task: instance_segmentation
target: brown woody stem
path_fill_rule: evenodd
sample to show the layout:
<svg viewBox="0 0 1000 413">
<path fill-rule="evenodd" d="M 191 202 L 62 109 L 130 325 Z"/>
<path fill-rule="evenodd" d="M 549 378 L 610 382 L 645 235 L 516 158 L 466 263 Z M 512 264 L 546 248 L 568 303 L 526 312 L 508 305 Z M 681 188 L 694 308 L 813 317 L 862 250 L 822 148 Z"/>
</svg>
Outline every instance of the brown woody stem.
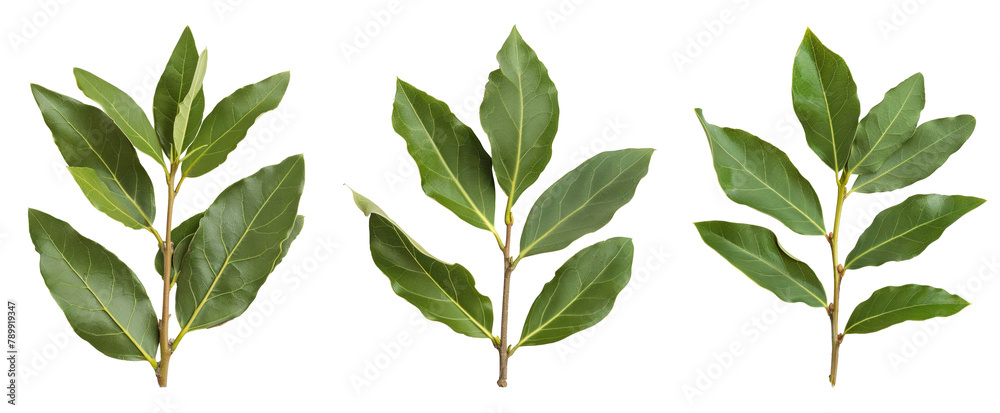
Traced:
<svg viewBox="0 0 1000 413">
<path fill-rule="evenodd" d="M 838 193 L 833 231 L 828 237 L 831 246 L 834 280 L 833 302 L 828 305 L 828 312 L 831 322 L 831 341 L 832 345 L 831 354 L 831 368 L 829 378 L 832 387 L 836 385 L 840 346 L 843 340 L 843 336 L 839 331 L 839 301 L 841 282 L 843 278 L 845 271 L 844 267 L 839 263 L 838 250 L 838 237 L 843 204 L 847 194 L 846 185 L 850 175 L 846 169 L 838 182 Z"/>
<path fill-rule="evenodd" d="M 173 245 L 171 240 L 172 216 L 174 202 L 177 190 L 174 185 L 178 164 L 173 162 L 167 179 L 168 195 L 165 239 L 163 246 L 164 263 L 163 268 L 163 281 L 162 314 L 159 325 L 159 335 L 161 359 L 156 370 L 157 381 L 160 387 L 166 387 L 167 383 L 169 364 L 171 353 L 170 342 L 168 334 L 170 311 L 170 305 L 169 301 L 172 277 Z"/>
<path fill-rule="evenodd" d="M 504 281 L 501 316 L 501 326 L 500 343 L 498 347 L 499 355 L 499 378 L 497 382 L 499 387 L 507 387 L 507 367 L 509 355 L 509 350 L 507 338 L 508 314 L 510 279 L 513 268 L 510 253 L 510 243 L 512 224 L 512 220 L 506 218 L 506 241 L 503 248 L 504 270 Z"/>
</svg>

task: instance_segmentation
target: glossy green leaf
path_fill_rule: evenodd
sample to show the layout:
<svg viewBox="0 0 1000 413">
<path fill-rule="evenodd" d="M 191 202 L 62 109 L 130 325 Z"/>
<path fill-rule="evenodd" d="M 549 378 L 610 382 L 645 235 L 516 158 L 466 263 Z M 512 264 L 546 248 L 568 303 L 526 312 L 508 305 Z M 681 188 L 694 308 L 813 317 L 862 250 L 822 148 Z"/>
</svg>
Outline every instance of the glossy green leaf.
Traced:
<svg viewBox="0 0 1000 413">
<path fill-rule="evenodd" d="M 151 228 L 155 215 L 154 191 L 149 177 L 139 162 L 135 149 L 116 124 L 102 110 L 36 85 L 31 85 L 32 92 L 55 142 L 68 165 L 74 168 L 91 168 L 106 186 L 113 200 L 99 208 L 113 218 L 133 228 L 135 227 L 121 216 L 128 216 L 142 227 Z M 100 188 L 88 190 L 80 184 L 91 203 L 98 194 L 107 194 Z M 121 207 L 120 213 L 112 211 L 112 205 Z M 88 174 L 77 169 L 77 175 Z M 87 182 L 94 182 L 84 177 Z"/>
<path fill-rule="evenodd" d="M 175 243 L 175 249 L 173 254 L 172 273 L 173 277 L 171 283 L 172 285 L 176 283 L 176 278 L 183 264 L 183 261 L 190 249 L 190 243 L 198 226 L 200 219 L 204 213 L 199 213 L 178 226 L 173 230 L 171 235 L 172 239 L 180 239 L 180 241 Z M 281 252 L 278 257 L 275 266 L 279 264 L 287 254 L 291 244 L 297 237 L 300 233 L 304 225 L 304 216 L 298 215 L 296 219 L 292 230 L 281 246 Z M 154 262 L 157 273 L 162 276 L 164 263 L 162 250 L 158 250 Z"/>
<path fill-rule="evenodd" d="M 407 142 L 407 150 L 416 162 L 421 178 L 421 186 L 426 194 L 453 212 L 460 218 L 474 226 L 494 232 L 495 200 L 495 191 L 491 167 L 491 160 L 472 130 L 461 122 L 450 110 L 447 105 L 401 80 L 397 79 L 395 100 L 393 104 L 392 119 L 393 128 Z"/>
<path fill-rule="evenodd" d="M 634 249 L 631 239 L 618 237 L 600 242 L 585 248 L 573 256 L 557 270 L 554 278 L 546 284 L 530 308 L 517 346 L 541 345 L 556 342 L 596 324 L 606 317 L 611 310 L 618 295 L 630 279 Z"/>
<path fill-rule="evenodd" d="M 948 196 L 936 195 L 914 195 L 897 205 L 886 209 L 876 215 L 871 224 L 861 235 L 855 247 L 848 255 L 845 268 L 852 269 L 880 265 L 890 261 L 904 261 L 917 256 L 942 235 L 945 229 L 964 215 L 984 203 L 983 199 L 964 196 Z"/>
<path fill-rule="evenodd" d="M 811 268 L 806 264 L 789 255 L 780 245 L 774 233 L 767 229 L 759 226 L 721 221 L 706 221 L 695 224 L 703 240 L 727 260 L 760 286 L 774 293 L 780 299 L 786 302 L 801 302 L 813 307 L 826 307 L 827 300 L 823 286 Z"/>
<path fill-rule="evenodd" d="M 290 78 L 289 72 L 282 72 L 254 84 L 244 86 L 219 102 L 207 116 L 190 146 L 192 147 L 183 163 L 182 169 L 184 176 L 197 177 L 209 172 L 224 162 L 228 156 L 245 137 L 249 129 L 260 115 L 276 108 L 280 102 L 288 86 Z"/>
<path fill-rule="evenodd" d="M 944 290 L 928 286 L 909 284 L 907 285 L 885 287 L 874 292 L 871 297 L 858 305 L 849 318 L 843 334 L 862 334 L 875 332 L 906 321 L 916 321 L 925 320 L 936 317 L 946 317 L 957 313 L 970 304 L 967 301 L 956 295 L 951 294 Z"/>
<path fill-rule="evenodd" d="M 88 97 L 98 103 L 121 130 L 136 149 L 150 156 L 160 164 L 164 165 L 160 144 L 152 125 L 144 112 L 129 95 L 113 85 L 82 69 L 75 68 L 74 73 L 79 89 Z"/>
<path fill-rule="evenodd" d="M 737 129 L 723 128 L 707 123 L 700 109 L 695 109 L 710 143 L 714 165 L 720 185 L 728 197 L 739 204 L 743 204 L 776 218 L 797 233 L 805 235 L 826 235 L 821 206 L 818 198 L 810 183 L 801 175 L 784 152 L 750 133 Z"/>
<path fill-rule="evenodd" d="M 182 151 L 186 148 L 188 143 L 193 142 L 197 130 L 188 128 L 191 124 L 191 116 L 193 111 L 195 116 L 201 116 L 201 113 L 195 112 L 194 108 L 196 99 L 200 94 L 203 98 L 202 84 L 207 70 L 208 53 L 206 48 L 199 57 L 191 84 L 190 89 L 178 106 L 176 118 L 174 122 L 173 139 L 174 155 L 178 160 Z"/>
<path fill-rule="evenodd" d="M 192 86 L 199 59 L 197 48 L 190 28 L 185 28 L 173 51 L 157 84 L 153 98 L 153 119 L 160 144 L 165 153 L 171 153 L 173 144 L 174 122 L 179 112 L 179 105 L 188 94 Z M 188 145 L 194 139 L 195 133 L 201 124 L 205 106 L 205 100 L 203 91 L 199 90 L 192 104 L 186 131 L 190 131 Z M 186 145 L 177 152 L 181 152 L 188 147 Z"/>
<path fill-rule="evenodd" d="M 846 63 L 841 57 L 824 46 L 811 30 L 807 30 L 794 59 L 792 81 L 793 108 L 804 129 L 808 145 L 831 169 L 838 171 L 843 168 L 849 157 L 860 115 L 860 105 L 857 94 L 857 87 Z"/>
<path fill-rule="evenodd" d="M 145 222 L 141 215 L 135 216 L 129 214 L 137 210 L 128 208 L 126 201 L 116 196 L 93 169 L 84 167 L 68 167 L 69 171 L 88 199 L 95 208 L 130 228 L 137 229 L 143 229 Z"/>
<path fill-rule="evenodd" d="M 955 117 L 935 119 L 924 123 L 917 127 L 913 135 L 874 172 L 859 175 L 850 192 L 872 193 L 889 191 L 902 188 L 927 177 L 940 167 L 950 156 L 960 148 L 971 135 L 975 127 L 976 119 L 968 114 Z"/>
<path fill-rule="evenodd" d="M 492 339 L 493 311 L 490 299 L 476 291 L 475 281 L 470 272 L 459 264 L 447 264 L 430 255 L 395 224 L 378 206 L 352 190 L 355 202 L 361 211 L 369 217 L 370 247 L 374 263 L 389 279 L 394 292 L 419 309 L 427 319 L 443 323 L 455 331 L 468 336 Z"/>
<path fill-rule="evenodd" d="M 302 215 L 297 215 L 294 222 L 293 227 L 289 234 L 281 244 L 281 251 L 274 266 L 276 266 L 281 263 L 287 254 L 293 241 L 295 241 L 301 232 L 304 226 L 304 221 L 305 217 Z"/>
<path fill-rule="evenodd" d="M 175 285 L 177 281 L 177 276 L 180 272 L 180 269 L 187 254 L 190 250 L 191 242 L 194 238 L 194 234 L 190 234 L 180 239 L 180 241 L 176 242 L 174 248 L 175 248 L 174 255 L 172 255 L 171 274 L 171 286 Z M 158 273 L 162 280 L 163 268 L 162 256 L 159 265 L 159 271 Z"/>
<path fill-rule="evenodd" d="M 28 218 L 30 236 L 40 259 L 40 271 L 51 294 L 63 311 L 75 332 L 102 353 L 110 357 L 125 360 L 146 360 L 154 367 L 158 341 L 158 320 L 144 287 L 133 272 L 111 252 L 95 242 L 79 234 L 67 223 L 37 210 L 29 209 Z"/>
<path fill-rule="evenodd" d="M 556 88 L 550 78 L 546 68 L 514 28 L 496 56 L 501 68 L 490 73 L 480 111 L 481 124 L 490 141 L 493 158 L 493 165 L 500 186 L 509 197 L 508 206 L 513 205 L 526 188 L 535 182 L 551 158 L 551 146 L 557 130 L 559 111 Z"/>
<path fill-rule="evenodd" d="M 182 266 L 177 265 L 182 262 L 183 257 L 187 252 L 189 247 L 190 237 L 194 235 L 199 226 L 200 220 L 203 216 L 205 212 L 201 212 L 190 217 L 176 226 L 171 231 L 171 239 L 175 246 L 172 268 L 172 283 L 176 282 L 176 276 Z M 164 259 L 162 250 L 158 248 L 154 260 L 154 265 L 157 272 L 162 278 L 163 271 Z M 181 245 L 186 240 L 188 241 L 186 245 Z"/>
<path fill-rule="evenodd" d="M 521 250 L 518 259 L 533 255 L 562 249 L 585 234 L 593 232 L 607 224 L 618 210 L 632 199 L 639 181 L 646 175 L 653 149 L 625 149 L 599 153 L 562 177 L 541 195 L 531 209 L 526 219 L 520 242 Z"/>
<path fill-rule="evenodd" d="M 888 157 L 902 146 L 912 135 L 917 126 L 920 113 L 924 106 L 925 101 L 923 76 L 918 72 L 887 92 L 881 102 L 872 108 L 866 116 L 861 120 L 856 133 L 848 166 L 852 174 L 859 174 L 875 172 Z"/>
<path fill-rule="evenodd" d="M 266 167 L 226 188 L 205 212 L 184 258 L 177 282 L 177 313 L 183 334 L 189 331 L 217 326 L 242 314 L 248 307 L 282 255 L 282 250 L 294 227 L 296 214 L 304 183 L 304 161 L 302 155 L 294 155 L 275 165 Z"/>
</svg>

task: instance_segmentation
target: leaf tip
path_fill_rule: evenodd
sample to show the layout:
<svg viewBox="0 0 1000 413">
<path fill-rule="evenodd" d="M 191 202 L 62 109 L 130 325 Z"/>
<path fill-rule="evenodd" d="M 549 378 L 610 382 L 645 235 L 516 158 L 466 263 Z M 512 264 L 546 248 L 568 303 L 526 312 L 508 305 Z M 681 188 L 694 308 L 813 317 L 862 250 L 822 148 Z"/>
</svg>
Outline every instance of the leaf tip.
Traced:
<svg viewBox="0 0 1000 413">
<path fill-rule="evenodd" d="M 397 92 L 402 91 L 415 89 L 412 85 L 398 77 L 396 79 L 396 88 Z"/>
<path fill-rule="evenodd" d="M 521 38 L 520 34 L 517 28 L 516 24 L 514 25 L 513 25 L 509 35 L 512 38 L 518 39 Z"/>
</svg>

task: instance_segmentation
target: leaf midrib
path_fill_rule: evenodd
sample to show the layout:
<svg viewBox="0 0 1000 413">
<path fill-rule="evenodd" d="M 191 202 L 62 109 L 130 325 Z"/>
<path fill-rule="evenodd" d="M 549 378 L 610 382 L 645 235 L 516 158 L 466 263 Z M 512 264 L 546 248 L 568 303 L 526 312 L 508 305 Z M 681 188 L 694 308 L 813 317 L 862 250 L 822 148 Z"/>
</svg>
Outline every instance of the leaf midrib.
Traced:
<svg viewBox="0 0 1000 413">
<path fill-rule="evenodd" d="M 206 145 L 201 145 L 205 147 L 192 159 L 190 164 L 184 171 L 183 175 L 187 176 L 194 167 L 209 151 L 213 146 L 219 142 L 245 120 L 250 113 L 252 113 L 266 101 L 281 84 L 281 82 L 278 82 L 268 91 L 266 95 L 257 102 L 251 109 L 247 111 L 223 133 L 219 135 L 216 139 L 212 140 Z M 206 129 L 202 127 L 192 144 L 197 141 L 197 137 Z M 214 131 L 214 122 L 211 127 Z M 214 107 L 212 112 L 216 111 Z"/>
<path fill-rule="evenodd" d="M 824 102 L 824 108 L 829 122 L 830 130 L 830 141 L 833 152 L 833 162 L 835 171 L 839 171 L 840 167 L 838 159 L 836 140 L 833 123 L 834 123 L 833 116 L 830 112 L 830 108 L 827 96 L 826 90 L 821 71 L 819 67 L 819 63 L 816 59 L 816 45 L 812 38 L 810 39 L 811 57 L 816 68 L 817 77 Z"/>
<path fill-rule="evenodd" d="M 899 311 L 928 306 L 957 306 L 962 304 L 960 303 L 926 303 L 924 304 L 919 304 L 906 306 L 872 315 L 850 325 L 845 329 L 844 334 L 848 334 L 852 328 L 856 327 L 873 319 L 882 317 Z M 912 319 L 907 321 L 913 321 Z"/>
<path fill-rule="evenodd" d="M 816 222 L 796 205 L 787 199 L 781 194 L 767 183 L 747 168 L 747 166 L 732 154 L 716 140 L 708 130 L 707 126 L 705 121 L 702 121 L 703 128 L 710 141 L 714 143 L 713 148 L 717 146 L 731 158 L 742 167 L 745 172 L 757 180 L 799 213 L 804 217 L 818 229 L 820 229 L 820 234 L 825 233 L 825 229 Z M 724 131 L 717 127 L 723 133 L 727 133 Z"/>
<path fill-rule="evenodd" d="M 528 256 L 528 252 L 532 250 L 539 242 L 546 238 L 565 221 L 570 218 L 584 208 L 588 206 L 593 199 L 602 192 L 617 181 L 619 177 L 623 175 L 641 161 L 638 160 L 627 167 L 622 169 L 617 175 L 606 184 L 593 193 L 590 197 L 577 208 L 565 216 L 553 225 L 543 234 L 526 247 L 519 253 L 518 262 L 520 258 Z"/>
<path fill-rule="evenodd" d="M 904 236 L 911 232 L 937 221 L 948 217 L 954 214 L 959 213 L 959 209 L 953 208 L 952 211 L 914 226 L 902 233 L 891 237 L 884 241 L 865 250 L 851 260 L 846 264 L 846 268 L 851 268 L 851 265 L 859 259 L 869 253 L 881 247 L 886 244 Z"/>
<path fill-rule="evenodd" d="M 108 102 L 108 106 L 122 121 L 132 132 L 134 136 L 139 137 L 141 142 L 146 146 L 151 153 L 158 154 L 161 152 L 154 149 L 149 141 L 149 137 L 140 132 L 131 124 L 129 119 L 121 113 L 117 105 L 97 88 L 94 83 L 87 79 L 87 75 L 84 75 L 80 80 L 87 84 L 94 93 L 103 100 Z M 153 158 L 163 165 L 163 160 L 158 156 L 153 156 Z M 109 86 L 113 87 L 109 82 Z M 96 76 L 94 75 L 90 74 L 90 76 Z"/>
<path fill-rule="evenodd" d="M 191 327 L 203 307 L 207 302 L 217 284 L 221 278 L 231 259 L 247 234 L 249 233 L 260 213 L 268 204 L 275 193 L 282 189 L 282 185 L 298 164 L 300 160 L 296 160 L 294 164 L 289 167 L 289 169 L 265 200 L 246 227 L 239 239 L 227 255 L 223 263 L 218 272 L 215 272 L 213 281 L 199 304 L 195 309 L 180 334 L 182 335 L 191 329 Z M 209 262 L 208 268 L 213 269 Z"/>
<path fill-rule="evenodd" d="M 431 280 L 434 284 L 467 318 L 471 322 L 484 333 L 486 338 L 493 338 L 491 331 L 489 331 L 466 311 L 462 305 L 457 302 L 455 298 L 451 297 L 445 289 L 434 279 L 426 268 L 424 268 L 410 248 L 404 248 L 410 256 L 427 278 Z M 404 235 L 400 234 L 400 230 L 394 227 L 393 230 L 397 237 L 401 240 L 405 241 Z M 449 275 L 451 269 L 449 267 Z"/>
<path fill-rule="evenodd" d="M 848 195 L 862 188 L 909 162 L 914 158 L 932 147 L 933 147 L 955 134 L 964 129 L 967 125 L 974 121 L 969 121 L 955 129 L 939 139 L 935 140 L 907 158 L 902 160 L 887 170 L 869 179 L 858 186 L 853 187 L 848 193 Z"/>
<path fill-rule="evenodd" d="M 484 212 L 480 211 L 478 205 L 473 201 L 461 182 L 456 177 L 441 153 L 439 148 L 433 138 L 423 120 L 418 114 L 411 98 L 406 92 L 405 88 L 401 88 L 401 91 L 405 97 L 411 111 L 415 116 L 420 124 L 425 136 L 427 137 L 427 141 L 433 146 L 434 152 L 438 157 L 448 174 L 448 175 L 468 203 L 470 208 L 480 219 L 484 223 L 485 223 L 490 231 L 495 233 L 496 230 L 492 222 L 486 218 Z"/>
<path fill-rule="evenodd" d="M 54 105 L 49 101 L 49 107 L 61 116 L 64 120 L 80 137 L 97 157 L 113 177 L 115 182 L 124 195 L 126 196 L 147 223 L 144 227 L 149 230 L 152 230 L 152 223 L 150 220 L 132 197 L 124 188 L 118 178 L 117 174 L 111 172 L 112 170 L 100 153 L 92 146 L 90 142 L 70 120 Z"/>
<path fill-rule="evenodd" d="M 102 309 L 130 341 L 133 345 L 150 364 L 157 369 L 157 364 L 153 358 L 142 348 L 134 338 L 118 321 L 113 314 L 111 314 L 104 303 L 92 288 L 86 280 L 79 272 L 69 261 L 65 256 L 60 248 L 56 247 L 56 243 L 46 227 L 41 221 L 36 218 L 32 217 L 38 223 L 38 227 L 44 231 L 49 242 L 58 253 L 63 261 L 73 272 L 97 301 L 101 305 Z M 137 301 L 135 304 L 138 305 Z"/>
<path fill-rule="evenodd" d="M 519 176 L 519 169 L 521 160 L 524 155 L 522 152 L 523 144 L 524 110 L 525 111 L 522 74 L 519 70 L 515 70 L 517 77 L 517 87 L 519 95 L 519 116 L 520 118 L 516 127 L 518 132 L 517 147 L 517 155 L 515 159 L 514 174 L 511 178 L 511 186 L 507 208 L 508 212 L 512 208 L 514 199 L 517 197 L 517 183 Z M 515 68 L 520 68 L 519 45 L 517 41 L 513 41 L 514 48 Z"/>
<path fill-rule="evenodd" d="M 916 84 L 912 85 L 898 111 L 897 111 L 889 125 L 884 129 L 879 137 L 869 150 L 851 169 L 848 173 L 848 175 L 854 174 L 852 172 L 868 158 L 875 150 L 895 123 L 903 111 L 913 94 L 913 90 L 916 86 Z"/>
<path fill-rule="evenodd" d="M 817 300 L 821 307 L 825 307 L 827 304 L 811 291 L 806 288 L 788 273 L 776 267 L 761 257 L 745 249 L 722 236 L 713 232 L 712 235 L 721 240 L 744 252 L 746 254 L 754 258 L 770 267 L 784 276 Z"/>
<path fill-rule="evenodd" d="M 121 212 L 125 216 L 141 228 L 144 228 L 143 224 L 130 215 L 127 211 L 120 207 L 118 202 L 107 197 L 104 193 L 89 180 L 85 179 L 81 182 L 89 187 L 112 207 L 117 211 Z M 93 171 L 93 168 L 79 167 L 79 168 Z M 100 180 L 95 171 L 95 177 Z M 78 167 L 70 167 L 74 169 Z"/>
<path fill-rule="evenodd" d="M 518 346 L 529 341 L 531 337 L 545 329 L 546 327 L 557 319 L 590 288 L 597 282 L 612 265 L 624 249 L 624 243 L 615 254 L 601 270 L 586 287 L 582 289 L 561 309 L 547 321 L 541 324 L 528 334 L 520 339 Z M 545 308 L 542 312 L 544 314 L 552 300 L 552 296 L 550 296 Z"/>
</svg>

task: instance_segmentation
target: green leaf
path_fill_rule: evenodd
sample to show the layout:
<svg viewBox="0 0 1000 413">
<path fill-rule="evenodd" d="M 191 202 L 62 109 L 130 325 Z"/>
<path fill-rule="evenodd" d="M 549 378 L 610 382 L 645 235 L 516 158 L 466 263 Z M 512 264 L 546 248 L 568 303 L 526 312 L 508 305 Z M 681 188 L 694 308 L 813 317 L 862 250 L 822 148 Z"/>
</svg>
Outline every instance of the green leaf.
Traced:
<svg viewBox="0 0 1000 413">
<path fill-rule="evenodd" d="M 607 224 L 618 210 L 632 199 L 639 181 L 646 175 L 653 149 L 624 149 L 599 153 L 559 179 L 540 196 L 528 214 L 520 241 L 521 249 L 518 260 L 528 256 L 562 249 L 585 234 L 593 232 Z"/>
<path fill-rule="evenodd" d="M 535 53 L 523 40 L 515 27 L 496 56 L 501 68 L 490 73 L 480 111 L 481 124 L 490 141 L 494 167 L 499 185 L 508 196 L 508 210 L 525 190 L 535 182 L 551 158 L 551 146 L 557 130 L 559 111 L 556 89 L 548 74 L 547 70 Z"/>
<path fill-rule="evenodd" d="M 164 152 L 170 154 L 173 146 L 174 122 L 179 112 L 179 105 L 191 89 L 199 59 L 197 48 L 190 28 L 186 27 L 177 43 L 157 84 L 153 98 L 153 118 L 159 141 Z M 192 104 L 186 131 L 191 131 L 188 144 L 192 141 L 201 123 L 205 105 L 204 91 L 199 91 Z M 181 152 L 188 147 L 186 145 L 177 152 Z"/>
<path fill-rule="evenodd" d="M 224 162 L 228 156 L 245 137 L 249 129 L 260 115 L 276 108 L 287 89 L 290 78 L 289 72 L 282 72 L 254 84 L 244 86 L 219 102 L 207 116 L 190 146 L 196 148 L 188 153 L 187 158 L 183 163 L 182 171 L 185 176 L 196 177 L 204 175 Z"/>
<path fill-rule="evenodd" d="M 546 344 L 556 342 L 596 324 L 606 317 L 611 310 L 618 295 L 630 279 L 634 248 L 631 239 L 618 237 L 602 241 L 585 248 L 573 256 L 557 270 L 554 278 L 546 284 L 531 306 L 521 333 L 521 338 L 516 347 Z"/>
<path fill-rule="evenodd" d="M 194 220 L 195 226 L 188 232 L 178 229 L 187 222 L 183 223 L 176 228 L 177 234 L 171 233 L 170 238 L 180 239 L 180 241 L 175 243 L 174 248 L 173 264 L 171 264 L 170 271 L 173 276 L 169 283 L 172 285 L 177 283 L 177 275 L 184 264 L 184 259 L 191 250 L 191 240 L 194 239 L 194 232 L 198 230 L 198 221 L 204 213 L 200 213 L 187 221 Z M 305 223 L 305 217 L 301 215 L 295 216 L 295 225 L 292 230 L 281 244 L 281 253 L 273 266 L 278 266 L 288 253 L 289 248 L 302 231 L 302 227 Z M 157 273 L 163 278 L 163 251 L 157 251 L 155 264 Z"/>
<path fill-rule="evenodd" d="M 857 94 L 857 88 L 846 62 L 838 55 L 825 47 L 808 28 L 796 54 L 793 66 L 792 86 L 793 108 L 804 129 L 808 145 L 831 169 L 838 171 L 844 167 L 850 154 L 860 114 L 860 105 Z"/>
<path fill-rule="evenodd" d="M 923 75 L 918 72 L 887 92 L 881 102 L 872 108 L 860 122 L 853 145 L 848 166 L 852 174 L 862 174 L 876 171 L 889 156 L 897 150 L 912 136 L 925 103 Z"/>
<path fill-rule="evenodd" d="M 69 171 L 88 199 L 95 208 L 130 228 L 137 229 L 143 229 L 145 221 L 135 208 L 128 208 L 127 201 L 116 195 L 101 179 L 93 168 L 81 167 L 68 167 Z"/>
<path fill-rule="evenodd" d="M 196 129 L 189 129 L 191 123 L 190 119 L 198 96 L 202 96 L 202 105 L 201 110 L 203 110 L 203 96 L 202 85 L 207 69 L 208 54 L 207 49 L 202 52 L 199 58 L 189 91 L 179 105 L 177 110 L 178 112 L 174 124 L 173 137 L 174 157 L 179 159 L 182 151 L 193 141 L 196 134 Z M 194 115 L 201 117 L 200 111 Z"/>
<path fill-rule="evenodd" d="M 300 234 L 304 226 L 304 221 L 305 217 L 302 215 L 297 215 L 294 222 L 293 227 L 289 234 L 281 244 L 281 251 L 275 264 L 276 267 L 284 259 L 288 252 L 292 243 Z"/>
<path fill-rule="evenodd" d="M 171 286 L 175 285 L 177 281 L 177 277 L 183 264 L 185 258 L 190 249 L 194 234 L 190 234 L 180 239 L 180 241 L 176 242 L 174 248 L 174 255 L 172 255 L 171 274 Z M 161 255 L 159 264 L 158 273 L 162 280 L 163 267 L 162 253 Z"/>
<path fill-rule="evenodd" d="M 821 283 L 809 266 L 788 254 L 780 245 L 774 233 L 767 229 L 759 226 L 721 221 L 708 221 L 695 223 L 703 241 L 760 286 L 772 292 L 780 299 L 786 302 L 801 302 L 813 307 L 825 307 L 827 303 L 825 291 Z"/>
<path fill-rule="evenodd" d="M 407 150 L 416 162 L 421 178 L 421 186 L 426 194 L 453 212 L 461 219 L 476 227 L 496 233 L 493 222 L 495 214 L 495 191 L 491 169 L 491 160 L 472 130 L 456 118 L 447 105 L 397 78 L 395 99 L 393 104 L 392 119 L 393 128 L 407 142 Z"/>
<path fill-rule="evenodd" d="M 171 239 L 175 246 L 172 268 L 172 283 L 176 282 L 176 276 L 182 266 L 177 265 L 182 262 L 183 256 L 187 253 L 189 246 L 189 239 L 187 245 L 181 245 L 185 240 L 194 235 L 198 228 L 201 219 L 204 215 L 204 211 L 190 217 L 176 226 L 171 231 Z M 158 248 L 154 260 L 154 265 L 157 272 L 162 278 L 164 261 L 163 250 Z"/>
<path fill-rule="evenodd" d="M 909 284 L 907 285 L 885 287 L 874 292 L 871 297 L 858 305 L 849 318 L 843 334 L 862 334 L 875 332 L 902 322 L 926 320 L 930 318 L 952 316 L 970 304 L 957 295 L 952 295 L 944 290 L 928 286 Z"/>
<path fill-rule="evenodd" d="M 728 197 L 733 201 L 753 208 L 777 219 L 797 233 L 805 235 L 826 235 L 821 206 L 818 198 L 810 183 L 801 175 L 783 151 L 753 135 L 739 129 L 721 128 L 706 122 L 700 108 L 695 110 L 710 143 L 714 165 L 720 185 Z"/>
<path fill-rule="evenodd" d="M 983 204 L 986 200 L 964 196 L 948 196 L 936 195 L 914 195 L 897 205 L 883 210 L 873 219 L 872 223 L 861 235 L 855 247 L 848 255 L 845 268 L 854 269 L 870 266 L 877 266 L 890 261 L 904 261 L 917 256 L 942 235 L 946 228 L 968 212 Z"/>
<path fill-rule="evenodd" d="M 112 253 L 97 243 L 79 234 L 67 223 L 37 210 L 29 209 L 28 216 L 30 237 L 40 257 L 40 271 L 51 294 L 63 311 L 75 332 L 102 353 L 110 357 L 125 360 L 147 360 L 155 369 L 157 365 L 155 359 L 158 341 L 158 320 L 144 287 L 133 272 Z"/>
<path fill-rule="evenodd" d="M 389 279 L 394 292 L 419 309 L 426 319 L 442 322 L 456 332 L 472 337 L 493 338 L 491 331 L 493 323 L 493 309 L 490 299 L 476 291 L 475 281 L 470 272 L 459 264 L 447 264 L 430 255 L 404 232 L 374 203 L 352 190 L 356 204 L 362 212 L 369 216 L 370 247 L 374 263 Z"/>
<path fill-rule="evenodd" d="M 975 127 L 976 121 L 974 117 L 969 115 L 962 115 L 955 117 L 935 119 L 924 123 L 917 127 L 913 135 L 874 172 L 859 175 L 850 192 L 874 193 L 900 189 L 927 177 L 935 171 L 955 152 L 960 148 L 971 135 Z"/>
<path fill-rule="evenodd" d="M 235 183 L 223 191 L 206 211 L 192 240 L 178 276 L 177 313 L 182 329 L 181 336 L 188 331 L 217 326 L 242 314 L 249 306 L 263 283 L 282 257 L 282 249 L 294 228 L 297 210 L 304 182 L 304 161 L 302 155 L 294 155 L 275 165 L 266 167 L 252 175 Z"/>
<path fill-rule="evenodd" d="M 131 97 L 116 87 L 94 75 L 82 69 L 74 68 L 74 73 L 79 89 L 87 96 L 99 104 L 135 147 L 135 148 L 156 160 L 160 165 L 164 165 L 160 145 L 155 132 L 146 115 Z"/>
<path fill-rule="evenodd" d="M 114 209 L 107 203 L 101 210 L 130 227 L 135 227 L 120 219 L 125 215 L 135 220 L 142 227 L 151 229 L 155 214 L 154 191 L 149 177 L 139 162 L 135 149 L 115 123 L 102 110 L 36 85 L 31 85 L 32 92 L 47 125 L 53 134 L 53 138 L 69 167 L 91 168 L 108 189 L 112 197 L 122 209 L 121 214 L 108 212 Z M 91 196 L 105 193 L 100 188 L 89 190 L 81 185 L 91 202 L 96 202 Z M 77 169 L 77 174 L 88 174 Z"/>
</svg>

